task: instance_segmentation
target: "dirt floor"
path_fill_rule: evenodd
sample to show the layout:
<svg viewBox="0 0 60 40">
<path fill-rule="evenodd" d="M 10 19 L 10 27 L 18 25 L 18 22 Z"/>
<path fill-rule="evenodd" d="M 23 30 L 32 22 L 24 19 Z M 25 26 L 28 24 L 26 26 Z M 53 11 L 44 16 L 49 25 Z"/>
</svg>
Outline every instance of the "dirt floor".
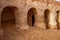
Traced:
<svg viewBox="0 0 60 40">
<path fill-rule="evenodd" d="M 30 27 L 30 29 L 26 30 L 21 30 L 18 28 L 16 28 L 15 24 L 10 22 L 9 23 L 7 22 L 3 23 L 2 24 L 2 28 L 4 32 L 4 34 L 0 39 L 1 40 L 60 40 L 60 30 L 56 29 L 41 29 L 37 27 Z"/>
</svg>

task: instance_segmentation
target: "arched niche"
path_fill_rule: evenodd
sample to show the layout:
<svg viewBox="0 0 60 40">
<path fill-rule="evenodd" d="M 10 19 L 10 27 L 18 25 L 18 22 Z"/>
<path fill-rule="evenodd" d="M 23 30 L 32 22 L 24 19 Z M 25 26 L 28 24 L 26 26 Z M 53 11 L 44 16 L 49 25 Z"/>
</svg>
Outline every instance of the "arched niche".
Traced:
<svg viewBox="0 0 60 40">
<path fill-rule="evenodd" d="M 55 12 L 57 13 L 56 20 L 57 24 L 57 28 L 60 29 L 60 11 L 59 10 Z"/>
<path fill-rule="evenodd" d="M 35 20 L 35 14 L 37 13 L 35 8 L 31 8 L 28 10 L 27 19 L 27 24 L 30 26 L 34 26 Z"/>
<path fill-rule="evenodd" d="M 9 6 L 5 7 L 2 11 L 1 16 L 1 28 L 4 28 L 8 26 L 8 25 L 12 26 L 10 25 L 15 25 L 16 23 L 16 16 L 17 16 L 15 12 L 16 12 L 18 8 L 13 6 Z"/>
<path fill-rule="evenodd" d="M 49 22 L 48 19 L 49 16 L 48 16 L 50 12 L 50 10 L 49 9 L 45 9 L 44 14 L 44 21 L 46 25 L 47 30 L 49 28 L 48 23 Z"/>
</svg>

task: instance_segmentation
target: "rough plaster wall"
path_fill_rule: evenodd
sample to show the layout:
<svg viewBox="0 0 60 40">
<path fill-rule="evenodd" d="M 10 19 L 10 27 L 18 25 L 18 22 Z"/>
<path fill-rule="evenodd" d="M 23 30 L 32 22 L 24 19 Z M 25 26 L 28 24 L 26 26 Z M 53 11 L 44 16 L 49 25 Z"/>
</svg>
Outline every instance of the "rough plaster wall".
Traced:
<svg viewBox="0 0 60 40">
<path fill-rule="evenodd" d="M 49 17 L 49 22 L 48 23 L 49 24 L 49 28 L 56 28 L 57 25 L 57 23 L 56 23 L 56 12 L 55 11 L 56 9 L 55 9 L 55 4 L 53 4 L 54 2 L 53 2 L 54 0 L 48 0 L 48 4 L 44 2 L 37 2 L 36 0 L 32 2 L 32 1 L 29 2 L 29 1 L 28 2 L 26 1 L 26 3 L 24 2 L 26 4 L 24 7 L 22 7 L 22 11 L 23 11 L 23 16 L 25 12 L 27 13 L 30 7 L 30 8 L 33 7 L 36 8 L 37 11 L 37 13 L 36 13 L 36 20 L 35 20 L 36 22 L 35 22 L 35 25 L 36 27 L 40 27 L 40 28 L 46 28 L 45 23 L 44 23 L 44 11 L 45 11 L 45 9 L 49 9 L 50 10 L 50 13 L 48 17 Z M 27 17 L 25 17 L 25 20 Z M 26 23 L 26 21 L 23 22 Z M 28 7 L 28 6 L 30 6 Z M 25 9 L 25 8 L 27 8 Z M 23 3 L 23 2 L 22 2 Z M 27 4 L 26 3 L 27 3 Z M 26 6 L 26 7 L 25 7 Z M 27 9 L 27 10 L 26 10 Z"/>
<path fill-rule="evenodd" d="M 37 26 L 35 27 L 45 28 L 44 17 L 44 12 L 46 8 L 47 4 L 47 3 L 40 2 L 37 4 L 40 6 L 36 8 L 38 8 L 37 11 L 38 11 L 37 14 L 38 17 L 35 18 L 37 18 L 36 22 L 37 21 L 35 25 Z"/>
<path fill-rule="evenodd" d="M 32 2 L 32 1 L 28 1 L 28 2 L 26 2 L 26 5 L 22 7 L 23 15 L 26 15 L 25 19 L 27 19 L 27 13 L 28 13 L 28 11 L 30 8 L 36 8 L 37 11 L 36 12 L 38 12 L 36 13 L 36 20 L 35 20 L 36 21 L 34 26 L 41 27 L 41 28 L 45 28 L 45 27 L 43 27 L 44 23 L 43 23 L 43 19 L 41 19 L 43 16 L 42 16 L 43 15 L 43 12 L 42 11 L 44 11 L 46 5 L 43 4 L 47 4 L 42 2 L 37 2 L 37 1 Z M 40 24 L 42 24 L 42 27 L 41 26 Z M 26 21 L 24 22 L 26 24 Z M 25 9 L 25 8 L 27 8 Z M 42 21 L 42 23 L 41 22 Z M 26 7 L 25 6 L 26 6 Z M 43 8 L 42 8 L 43 7 Z M 40 10 L 41 9 L 41 10 Z M 43 9 L 43 10 L 42 9 Z M 24 14 L 25 13 L 25 14 Z"/>
<path fill-rule="evenodd" d="M 35 12 L 37 12 L 35 16 L 36 20 L 34 21 L 36 21 L 34 25 L 35 26 L 41 28 L 46 28 L 44 21 L 44 13 L 45 9 L 49 9 L 50 11 L 50 13 L 48 17 L 49 17 L 49 27 L 52 28 L 56 28 L 56 23 L 57 25 L 55 18 L 56 20 L 56 11 L 59 9 L 60 11 L 60 5 L 59 7 L 55 5 L 56 4 L 51 4 L 48 2 L 50 4 L 48 4 L 45 2 L 39 2 L 35 1 L 33 2 L 30 0 L 24 0 L 26 1 L 22 0 L 21 1 L 19 0 L 13 1 L 15 0 L 11 1 L 13 0 L 8 1 L 4 0 L 5 1 L 0 0 L 0 22 L 1 20 L 1 13 L 4 7 L 8 6 L 11 5 L 9 6 L 14 6 L 18 7 L 19 10 L 16 11 L 16 16 L 15 14 L 16 18 L 17 22 L 16 21 L 17 25 L 16 26 L 21 29 L 28 29 L 29 27 L 27 24 L 27 20 L 28 22 L 27 18 L 28 10 L 33 7 L 34 9 L 35 7 L 37 11 Z M 3 32 L 4 31 L 0 30 L 1 34 L 0 32 L 1 36 L 3 33 Z M 58 9 L 56 8 L 58 7 Z M 7 3 L 4 3 L 5 2 Z M 60 20 L 60 19 L 59 18 L 59 20 Z M 60 23 L 60 22 L 59 21 L 59 23 Z M 0 27 L 1 27 L 1 26 L 0 25 Z"/>
<path fill-rule="evenodd" d="M 0 0 L 0 3 L 3 3 L 1 4 L 1 7 L 3 7 L 3 8 L 8 5 L 8 6 L 11 5 L 12 6 L 13 5 L 13 6 L 16 6 L 19 7 L 19 10 L 21 10 L 20 13 L 17 14 L 18 16 L 16 18 L 17 19 L 17 24 L 18 26 L 21 26 L 21 30 L 22 28 L 28 28 L 28 25 L 27 25 L 27 14 L 29 9 L 33 7 L 36 8 L 37 11 L 37 13 L 36 13 L 36 20 L 35 21 L 36 21 L 35 26 L 40 27 L 40 28 L 45 28 L 45 23 L 44 23 L 44 11 L 45 9 L 56 10 L 54 8 L 55 5 L 54 4 L 49 4 L 48 6 L 46 2 L 37 2 L 38 1 L 26 0 L 24 1 L 24 0 L 21 0 L 21 2 L 19 0 L 13 1 L 13 0 L 8 0 L 8 1 L 4 0 L 4 2 L 2 0 Z M 49 22 L 49 25 L 55 25 L 56 23 L 54 19 L 55 19 L 55 15 L 53 15 L 54 11 L 51 11 L 50 13 L 53 13 L 49 15 L 53 15 L 54 17 L 52 17 L 53 19 L 51 19 L 51 16 L 50 16 L 50 18 L 49 18 L 50 20 L 49 21 L 51 21 Z M 49 2 L 52 2 L 53 0 L 52 1 L 51 0 L 48 2 L 49 3 Z M 4 2 L 6 2 L 5 4 Z M 26 27 L 24 27 L 25 25 Z M 45 0 L 46 1 L 46 0 Z M 21 5 L 21 6 L 20 6 Z M 1 13 L 0 13 L 1 14 Z M 52 21 L 53 20 L 53 21 Z M 41 27 L 42 26 L 42 27 Z"/>
</svg>

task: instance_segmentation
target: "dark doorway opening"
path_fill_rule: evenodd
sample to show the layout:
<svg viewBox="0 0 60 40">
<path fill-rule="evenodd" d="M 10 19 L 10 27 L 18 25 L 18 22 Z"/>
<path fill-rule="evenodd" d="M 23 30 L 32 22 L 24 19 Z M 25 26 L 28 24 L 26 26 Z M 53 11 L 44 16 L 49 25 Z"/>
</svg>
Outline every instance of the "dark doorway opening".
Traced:
<svg viewBox="0 0 60 40">
<path fill-rule="evenodd" d="M 44 12 L 44 21 L 46 25 L 46 28 L 49 29 L 48 22 L 48 15 L 50 11 L 48 10 L 50 9 L 46 9 Z"/>
<path fill-rule="evenodd" d="M 34 26 L 35 21 L 35 17 L 36 9 L 35 8 L 31 8 L 28 12 L 27 19 L 27 24 L 30 26 Z"/>
<path fill-rule="evenodd" d="M 32 26 L 34 26 L 35 18 L 33 14 L 32 19 Z"/>
<path fill-rule="evenodd" d="M 5 7 L 2 12 L 1 15 L 1 25 L 2 27 L 1 28 L 7 27 L 9 24 L 11 27 L 11 24 L 15 24 L 15 13 L 16 7 L 7 6 L 9 7 Z"/>
<path fill-rule="evenodd" d="M 56 19 L 57 25 L 57 29 L 60 29 L 59 25 L 60 27 L 59 22 L 59 13 L 60 11 L 55 12 L 57 13 Z"/>
</svg>

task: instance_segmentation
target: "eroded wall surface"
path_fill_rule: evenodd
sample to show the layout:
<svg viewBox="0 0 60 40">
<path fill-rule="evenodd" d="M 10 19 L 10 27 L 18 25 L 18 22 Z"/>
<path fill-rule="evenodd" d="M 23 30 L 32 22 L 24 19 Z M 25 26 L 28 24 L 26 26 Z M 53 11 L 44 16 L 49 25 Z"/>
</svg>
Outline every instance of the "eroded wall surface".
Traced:
<svg viewBox="0 0 60 40">
<path fill-rule="evenodd" d="M 4 18 L 2 17 L 2 13 L 4 12 L 3 10 L 4 10 L 4 8 L 6 8 L 6 7 L 10 7 L 15 10 L 13 10 L 15 15 L 15 22 L 17 23 L 15 25 L 17 26 L 13 28 L 16 28 L 16 29 L 18 28 L 22 30 L 24 29 L 28 29 L 33 26 L 30 26 L 28 25 L 28 21 L 27 18 L 29 18 L 30 16 L 28 17 L 28 12 L 31 8 L 34 8 L 35 9 L 35 13 L 34 14 L 35 16 L 34 17 L 35 17 L 35 22 L 34 22 L 34 26 L 33 27 L 38 27 L 38 28 L 46 29 L 47 27 L 48 26 L 48 28 L 54 29 L 55 28 L 56 29 L 56 28 L 60 28 L 60 3 L 59 2 L 56 2 L 54 0 L 0 0 L 0 33 L 2 37 L 3 33 L 4 32 L 3 29 L 1 29 L 2 26 L 1 26 L 1 22 L 2 21 L 1 18 L 3 18 L 4 21 L 6 20 L 14 19 L 12 14 L 11 11 L 9 12 L 7 11 L 8 13 L 11 13 L 11 15 L 9 14 L 9 16 L 6 16 L 6 14 L 4 15 Z M 48 15 L 46 15 L 46 18 L 45 17 L 44 15 L 46 14 L 44 13 L 47 8 L 49 10 L 49 12 L 47 12 Z M 45 21 L 44 21 L 47 18 L 48 23 L 45 23 Z M 30 19 L 32 21 L 32 19 Z M 57 12 L 57 11 L 59 11 Z M 48 25 L 46 26 L 46 25 Z M 12 16 L 11 15 L 12 15 Z M 8 19 L 7 19 L 8 18 Z M 32 23 L 32 22 L 31 22 Z M 57 27 L 58 26 L 58 27 Z"/>
<path fill-rule="evenodd" d="M 56 19 L 57 13 L 55 12 L 60 10 L 60 4 L 59 6 L 60 3 L 56 2 L 53 1 L 55 0 L 47 0 L 49 1 L 45 0 L 39 0 L 41 1 L 37 0 L 3 0 L 5 1 L 0 0 L 0 28 L 1 26 L 1 17 L 2 19 L 1 15 L 5 7 L 10 7 L 8 6 L 12 7 L 15 7 L 15 9 L 13 8 L 14 10 L 16 22 L 16 27 L 20 28 L 21 29 L 29 29 L 29 25 L 27 24 L 28 20 L 27 21 L 28 12 L 31 8 L 35 8 L 36 10 L 35 16 L 35 20 L 34 27 L 44 28 L 45 30 L 46 26 L 44 19 L 44 15 L 45 13 L 44 12 L 47 8 L 49 11 L 49 13 L 47 13 L 48 15 L 47 14 L 48 18 L 47 16 L 48 20 L 48 27 L 51 28 L 57 28 L 57 23 Z M 58 18 L 58 22 L 60 25 L 60 15 Z M 6 20 L 5 18 L 4 20 Z M 11 17 L 12 17 L 12 16 L 11 15 Z"/>
</svg>

